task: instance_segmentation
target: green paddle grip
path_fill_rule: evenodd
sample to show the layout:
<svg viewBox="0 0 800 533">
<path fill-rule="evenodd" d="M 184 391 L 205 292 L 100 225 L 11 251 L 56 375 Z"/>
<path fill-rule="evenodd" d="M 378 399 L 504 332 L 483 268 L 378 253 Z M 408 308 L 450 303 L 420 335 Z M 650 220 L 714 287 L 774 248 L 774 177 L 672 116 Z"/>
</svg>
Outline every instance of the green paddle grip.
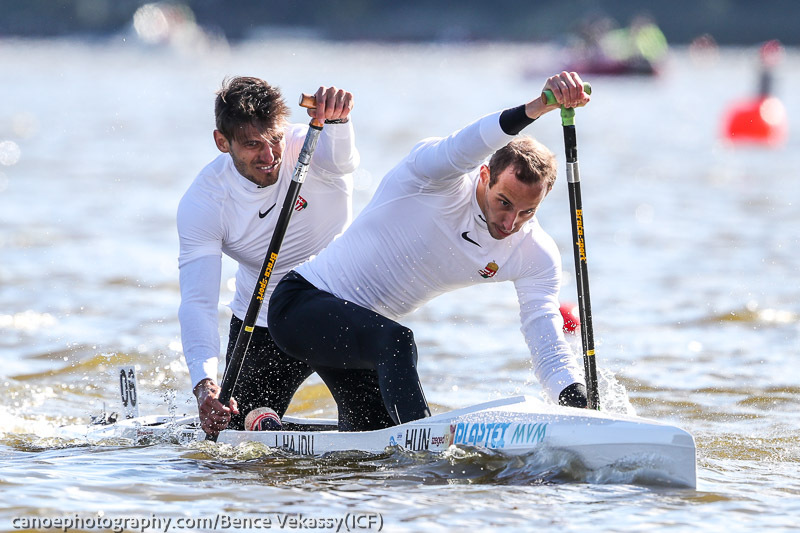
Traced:
<svg viewBox="0 0 800 533">
<path fill-rule="evenodd" d="M 542 104 L 549 105 L 556 104 L 556 100 L 554 95 L 551 90 L 547 89 L 542 92 Z M 592 89 L 590 83 L 584 81 L 583 86 L 585 93 L 591 95 L 592 93 Z"/>
<path fill-rule="evenodd" d="M 562 126 L 574 126 L 574 118 L 575 112 L 574 108 L 568 108 L 562 107 L 561 110 Z M 542 91 L 542 103 L 546 105 L 551 105 L 557 103 L 555 97 L 550 89 Z M 584 91 L 591 96 L 592 91 L 591 86 L 588 82 L 584 82 L 583 85 Z"/>
</svg>

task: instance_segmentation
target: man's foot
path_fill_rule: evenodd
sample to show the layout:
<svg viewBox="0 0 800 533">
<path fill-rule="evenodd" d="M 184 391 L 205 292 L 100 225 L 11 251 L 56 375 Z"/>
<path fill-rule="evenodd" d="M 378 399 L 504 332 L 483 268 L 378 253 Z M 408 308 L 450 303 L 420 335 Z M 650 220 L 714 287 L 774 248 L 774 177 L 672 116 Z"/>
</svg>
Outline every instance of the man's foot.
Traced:
<svg viewBox="0 0 800 533">
<path fill-rule="evenodd" d="M 244 426 L 246 431 L 274 431 L 282 429 L 282 424 L 280 418 L 274 410 L 266 407 L 259 407 L 249 412 L 246 417 Z"/>
</svg>

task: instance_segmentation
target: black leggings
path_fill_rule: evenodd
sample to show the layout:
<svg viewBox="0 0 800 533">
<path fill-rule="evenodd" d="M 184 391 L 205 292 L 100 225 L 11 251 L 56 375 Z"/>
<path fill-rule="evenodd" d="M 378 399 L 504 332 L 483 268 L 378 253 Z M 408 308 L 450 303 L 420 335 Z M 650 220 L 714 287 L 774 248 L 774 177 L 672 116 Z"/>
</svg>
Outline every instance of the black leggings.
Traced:
<svg viewBox="0 0 800 533">
<path fill-rule="evenodd" d="M 229 428 L 243 430 L 245 417 L 253 409 L 260 407 L 270 407 L 282 418 L 292 398 L 304 380 L 314 372 L 309 365 L 285 354 L 275 343 L 267 328 L 256 326 L 252 335 L 239 377 L 234 388 L 233 395 L 237 402 L 240 414 L 232 416 Z M 339 426 L 342 431 L 359 431 L 394 426 L 382 403 L 376 372 L 368 370 L 349 371 L 330 368 L 321 368 L 317 371 L 331 391 L 339 407 Z M 233 315 L 231 321 L 227 357 L 229 362 L 243 321 Z"/>
<path fill-rule="evenodd" d="M 287 354 L 307 364 L 316 371 L 331 390 L 339 409 L 339 425 L 341 430 L 365 430 L 376 429 L 431 416 L 416 370 L 417 350 L 411 330 L 379 314 L 316 288 L 296 272 L 291 271 L 278 284 L 271 298 L 268 313 L 268 325 L 276 344 Z"/>
<path fill-rule="evenodd" d="M 239 377 L 234 388 L 232 396 L 236 399 L 240 415 L 232 415 L 229 428 L 240 430 L 244 429 L 244 417 L 253 409 L 260 407 L 270 407 L 282 418 L 293 396 L 305 379 L 314 372 L 308 365 L 286 355 L 275 344 L 267 328 L 255 326 Z M 226 363 L 229 363 L 243 321 L 233 315 L 231 321 Z"/>
</svg>

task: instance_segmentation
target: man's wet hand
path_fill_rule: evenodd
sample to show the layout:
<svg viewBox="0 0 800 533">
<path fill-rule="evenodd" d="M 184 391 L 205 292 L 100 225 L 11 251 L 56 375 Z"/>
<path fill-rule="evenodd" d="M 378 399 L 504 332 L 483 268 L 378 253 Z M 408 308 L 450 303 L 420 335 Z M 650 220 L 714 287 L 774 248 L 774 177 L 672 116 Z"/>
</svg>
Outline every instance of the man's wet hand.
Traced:
<svg viewBox="0 0 800 533">
<path fill-rule="evenodd" d="M 202 428 L 204 432 L 215 437 L 230 424 L 231 414 L 239 414 L 238 407 L 235 399 L 231 398 L 229 405 L 225 406 L 218 400 L 220 391 L 219 387 L 212 379 L 204 379 L 195 386 L 194 391 L 198 404 L 198 410 Z"/>
<path fill-rule="evenodd" d="M 326 121 L 347 122 L 354 105 L 354 101 L 352 93 L 335 87 L 327 87 L 321 86 L 315 94 L 316 104 L 316 108 L 308 110 L 309 116 L 313 117 L 322 122 Z"/>
</svg>

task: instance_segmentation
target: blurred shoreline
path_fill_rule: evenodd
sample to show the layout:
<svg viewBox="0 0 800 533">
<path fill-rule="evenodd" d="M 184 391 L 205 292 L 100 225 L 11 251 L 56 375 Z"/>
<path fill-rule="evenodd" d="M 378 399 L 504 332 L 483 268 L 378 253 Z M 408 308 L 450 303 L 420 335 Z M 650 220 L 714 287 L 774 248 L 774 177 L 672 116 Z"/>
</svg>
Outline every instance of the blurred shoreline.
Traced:
<svg viewBox="0 0 800 533">
<path fill-rule="evenodd" d="M 319 0 L 300 3 L 245 0 L 223 4 L 206 0 L 183 0 L 155 3 L 173 7 L 178 16 L 186 16 L 210 34 L 232 42 L 257 38 L 301 37 L 327 40 L 409 42 L 469 42 L 473 41 L 562 42 L 582 23 L 591 18 L 608 17 L 623 26 L 639 15 L 649 16 L 659 25 L 670 44 L 688 44 L 701 35 L 710 35 L 719 45 L 749 45 L 776 38 L 786 45 L 800 45 L 800 32 L 796 32 L 800 3 L 793 0 L 774 0 L 765 4 L 743 0 L 676 0 L 672 2 L 633 3 L 622 0 L 596 0 L 588 2 L 543 3 L 518 0 L 499 0 L 489 3 L 476 0 L 438 1 L 407 0 L 401 3 L 366 2 L 355 0 Z M 0 0 L 0 38 L 21 37 L 39 38 L 72 36 L 82 38 L 101 37 L 130 31 L 136 12 L 150 3 L 143 0 L 28 0 Z"/>
</svg>

